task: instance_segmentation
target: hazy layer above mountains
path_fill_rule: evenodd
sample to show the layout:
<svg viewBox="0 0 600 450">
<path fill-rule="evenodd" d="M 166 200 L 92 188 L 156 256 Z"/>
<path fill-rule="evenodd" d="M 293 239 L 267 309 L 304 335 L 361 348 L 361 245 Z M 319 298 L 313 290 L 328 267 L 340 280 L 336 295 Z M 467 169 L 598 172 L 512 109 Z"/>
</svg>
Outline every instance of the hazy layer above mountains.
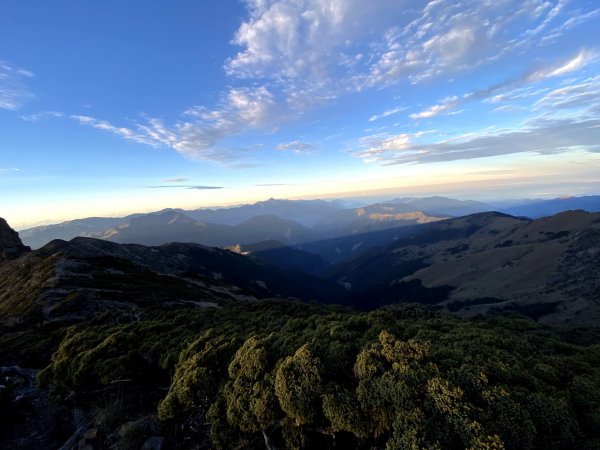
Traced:
<svg viewBox="0 0 600 450">
<path fill-rule="evenodd" d="M 472 201 L 464 201 L 444 197 L 400 198 L 356 208 L 343 208 L 339 202 L 328 202 L 321 200 L 270 200 L 230 208 L 186 210 L 170 209 L 148 214 L 135 214 L 120 218 L 86 218 L 50 225 L 21 230 L 20 235 L 24 243 L 34 248 L 39 248 L 54 239 L 68 240 L 78 236 L 93 237 L 117 242 L 156 245 L 168 242 L 193 242 L 205 245 L 224 247 L 239 244 L 250 244 L 265 240 L 275 240 L 292 245 L 423 223 L 480 212 L 494 210 L 508 213 L 512 215 L 536 218 L 571 209 L 583 209 L 589 211 L 600 211 L 600 195 L 540 201 L 524 200 L 508 208 Z"/>
</svg>

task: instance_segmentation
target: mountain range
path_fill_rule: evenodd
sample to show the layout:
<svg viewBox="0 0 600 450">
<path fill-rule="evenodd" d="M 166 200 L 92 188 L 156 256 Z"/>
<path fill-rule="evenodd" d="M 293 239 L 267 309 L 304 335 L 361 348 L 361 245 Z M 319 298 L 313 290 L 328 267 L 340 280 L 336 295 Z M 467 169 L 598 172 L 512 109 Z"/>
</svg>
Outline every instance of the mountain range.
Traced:
<svg viewBox="0 0 600 450">
<path fill-rule="evenodd" d="M 409 198 L 398 198 L 384 202 L 351 208 L 344 208 L 340 202 L 317 200 L 289 200 L 271 199 L 253 204 L 227 208 L 186 210 L 169 209 L 153 213 L 135 214 L 120 218 L 103 218 L 95 217 L 68 221 L 59 224 L 42 226 L 21 230 L 19 235 L 25 244 L 33 248 L 39 248 L 54 239 L 68 240 L 78 236 L 98 238 L 114 242 L 156 245 L 171 242 L 193 242 L 205 245 L 223 247 L 240 244 L 245 245 L 267 240 L 276 240 L 289 245 L 296 245 L 365 233 L 425 223 L 481 212 L 496 210 L 517 216 L 536 218 L 571 209 L 583 209 L 591 212 L 600 211 L 600 196 L 590 196 L 540 201 L 523 201 L 519 204 L 506 208 L 479 202 L 441 197 Z"/>
<path fill-rule="evenodd" d="M 520 205 L 512 206 L 508 208 L 501 208 L 500 211 L 516 216 L 523 216 L 531 218 L 538 218 L 546 216 L 550 216 L 564 211 L 581 209 L 590 212 L 600 212 L 600 195 L 594 195 L 592 196 L 570 197 L 563 197 L 554 199 L 533 201 Z"/>
<path fill-rule="evenodd" d="M 183 292 L 183 299 L 198 298 L 222 301 L 244 298 L 296 298 L 373 309 L 389 303 L 419 302 L 466 317 L 504 312 L 516 312 L 550 323 L 590 323 L 600 318 L 600 285 L 593 271 L 600 266 L 600 214 L 576 210 L 534 220 L 496 212 L 477 213 L 465 216 L 311 242 L 293 246 L 287 244 L 312 239 L 311 231 L 301 225 L 272 216 L 258 216 L 236 226 L 228 226 L 228 234 L 217 235 L 223 246 L 239 229 L 259 242 L 230 245 L 227 250 L 190 242 L 156 245 L 164 227 L 179 231 L 185 240 L 207 235 L 212 229 L 175 211 L 136 217 L 116 235 L 127 242 L 127 232 L 134 229 L 149 245 L 116 243 L 103 239 L 77 237 L 70 241 L 56 240 L 33 252 L 20 244 L 21 262 L 6 261 L 3 268 L 4 287 L 0 291 L 6 314 L 17 304 L 8 292 L 35 292 L 41 305 L 48 298 L 68 309 L 77 303 L 117 296 L 123 286 L 139 286 L 139 279 L 149 280 L 146 285 L 161 285 L 154 276 L 180 287 L 163 296 L 173 299 L 173 292 Z M 29 272 L 55 274 L 34 285 L 26 280 Z M 281 240 L 263 239 L 282 228 L 268 228 L 273 224 L 281 225 L 289 231 L 278 236 Z M 14 236 L 7 244 L 15 258 L 14 234 L 4 226 L 3 236 Z M 10 285 L 12 278 L 26 283 L 16 290 Z M 145 225 L 146 234 L 140 234 L 140 221 Z M 128 288 L 127 299 L 136 290 Z"/>
</svg>

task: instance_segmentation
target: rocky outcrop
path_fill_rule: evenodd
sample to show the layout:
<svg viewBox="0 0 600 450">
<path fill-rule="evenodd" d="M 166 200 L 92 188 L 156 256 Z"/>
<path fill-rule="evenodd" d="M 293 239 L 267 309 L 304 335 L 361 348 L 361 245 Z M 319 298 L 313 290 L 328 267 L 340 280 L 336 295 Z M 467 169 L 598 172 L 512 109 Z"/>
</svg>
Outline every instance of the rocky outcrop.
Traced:
<svg viewBox="0 0 600 450">
<path fill-rule="evenodd" d="M 30 248 L 24 245 L 20 239 L 18 233 L 12 229 L 4 219 L 0 217 L 0 261 L 9 259 L 13 259 L 25 253 L 30 251 Z"/>
</svg>

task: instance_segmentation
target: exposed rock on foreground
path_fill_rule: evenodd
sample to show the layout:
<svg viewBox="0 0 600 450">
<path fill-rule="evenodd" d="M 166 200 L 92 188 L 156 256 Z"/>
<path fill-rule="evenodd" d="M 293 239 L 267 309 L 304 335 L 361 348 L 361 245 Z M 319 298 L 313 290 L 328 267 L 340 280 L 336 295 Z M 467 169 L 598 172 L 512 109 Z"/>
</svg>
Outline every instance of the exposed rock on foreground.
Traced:
<svg viewBox="0 0 600 450">
<path fill-rule="evenodd" d="M 0 217 L 0 261 L 7 259 L 12 259 L 17 257 L 24 253 L 30 251 L 30 248 L 24 245 L 20 239 L 18 233 L 12 229 L 4 219 Z"/>
</svg>

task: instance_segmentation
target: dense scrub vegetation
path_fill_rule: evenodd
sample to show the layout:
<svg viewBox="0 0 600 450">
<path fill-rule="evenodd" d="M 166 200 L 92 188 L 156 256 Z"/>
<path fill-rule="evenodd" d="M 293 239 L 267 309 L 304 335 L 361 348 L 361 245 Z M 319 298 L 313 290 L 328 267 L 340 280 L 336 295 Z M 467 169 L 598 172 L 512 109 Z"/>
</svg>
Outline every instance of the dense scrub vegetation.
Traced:
<svg viewBox="0 0 600 450">
<path fill-rule="evenodd" d="M 61 331 L 58 348 L 38 378 L 52 388 L 57 402 L 100 410 L 117 409 L 119 413 L 96 423 L 102 432 L 146 416 L 156 416 L 167 446 L 185 448 L 324 448 L 363 449 L 379 448 L 566 449 L 600 448 L 600 347 L 594 334 L 568 334 L 519 317 L 501 317 L 466 321 L 417 306 L 389 307 L 365 313 L 329 306 L 283 301 L 236 302 L 217 309 L 146 312 L 140 319 L 123 324 L 108 315 Z M 131 448 L 144 441 L 138 435 Z M 0 354 L 5 350 L 0 338 Z"/>
</svg>

